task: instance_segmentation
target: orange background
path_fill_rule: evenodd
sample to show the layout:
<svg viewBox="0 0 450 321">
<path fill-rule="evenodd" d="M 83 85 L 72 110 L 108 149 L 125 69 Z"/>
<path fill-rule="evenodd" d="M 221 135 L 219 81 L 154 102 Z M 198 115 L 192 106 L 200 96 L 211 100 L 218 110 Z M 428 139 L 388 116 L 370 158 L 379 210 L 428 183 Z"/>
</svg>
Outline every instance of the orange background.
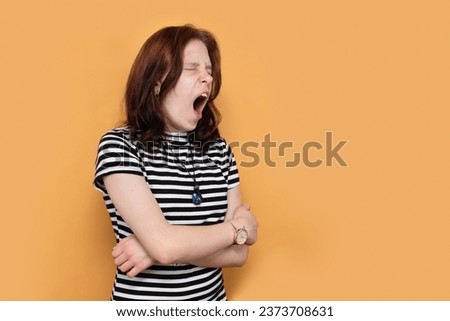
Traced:
<svg viewBox="0 0 450 321">
<path fill-rule="evenodd" d="M 229 142 L 259 141 L 259 148 L 250 149 L 261 157 L 260 165 L 250 168 L 241 166 L 241 190 L 260 220 L 260 238 L 244 268 L 226 270 L 226 282 L 231 300 L 450 300 L 450 245 L 449 164 L 450 6 L 449 1 L 221 1 L 44 1 L 3 2 L 0 12 L 0 73 L 3 128 L 2 149 L 0 300 L 109 300 L 114 270 L 110 254 L 114 242 L 109 220 L 100 194 L 92 186 L 94 160 L 99 136 L 122 120 L 121 103 L 127 75 L 136 54 L 149 35 L 164 26 L 191 23 L 213 31 L 219 40 L 223 57 L 223 88 L 218 103 L 223 115 L 222 132 Z M 334 145 L 343 140 L 348 141 L 339 153 L 349 165 L 311 168 L 301 164 L 291 169 L 284 165 L 309 141 L 324 143 L 326 131 L 332 131 Z M 283 157 L 272 147 L 270 158 L 278 165 L 272 168 L 264 164 L 261 143 L 268 132 L 276 144 L 289 140 L 294 144 Z M 311 151 L 311 160 L 324 158 L 324 150 Z M 238 149 L 234 149 L 239 162 L 251 160 Z"/>
</svg>

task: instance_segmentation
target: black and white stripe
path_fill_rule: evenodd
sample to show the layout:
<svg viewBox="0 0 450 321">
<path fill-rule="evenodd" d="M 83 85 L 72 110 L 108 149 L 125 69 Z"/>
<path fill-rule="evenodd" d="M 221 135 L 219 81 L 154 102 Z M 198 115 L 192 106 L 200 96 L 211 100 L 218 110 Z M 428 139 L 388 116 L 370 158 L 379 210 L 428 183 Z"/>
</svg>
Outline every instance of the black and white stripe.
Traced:
<svg viewBox="0 0 450 321">
<path fill-rule="evenodd" d="M 161 208 L 164 215 L 169 223 L 183 225 L 205 225 L 223 222 L 227 207 L 227 191 L 239 184 L 239 177 L 233 154 L 225 140 L 219 139 L 211 144 L 208 150 L 203 152 L 194 148 L 195 142 L 187 133 L 167 133 L 167 140 L 162 144 L 143 147 L 139 142 L 131 141 L 127 128 L 117 128 L 106 133 L 100 140 L 96 162 L 94 186 L 102 193 L 112 224 L 117 242 L 133 233 L 115 208 L 103 184 L 103 177 L 113 173 L 126 173 L 143 176 Z M 112 296 L 112 300 L 227 300 L 222 277 L 222 270 L 217 268 L 205 268 L 187 264 L 177 265 L 156 265 L 144 271 L 134 278 L 130 278 L 117 269 Z M 192 196 L 195 179 L 200 186 L 203 202 L 199 205 L 192 204 Z"/>
</svg>

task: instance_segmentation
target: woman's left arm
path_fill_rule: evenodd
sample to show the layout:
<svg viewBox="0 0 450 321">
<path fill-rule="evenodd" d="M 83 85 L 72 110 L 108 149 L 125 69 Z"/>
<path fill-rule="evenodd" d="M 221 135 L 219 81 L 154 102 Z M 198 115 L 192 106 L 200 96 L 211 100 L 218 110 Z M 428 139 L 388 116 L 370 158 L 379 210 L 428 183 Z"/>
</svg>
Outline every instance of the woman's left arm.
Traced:
<svg viewBox="0 0 450 321">
<path fill-rule="evenodd" d="M 222 267 L 242 267 L 246 262 L 248 257 L 249 249 L 249 245 L 232 245 L 209 256 L 195 261 L 190 263 L 197 266 L 217 268 Z"/>
<path fill-rule="evenodd" d="M 212 255 L 202 258 L 190 263 L 198 266 L 207 267 L 240 267 L 244 265 L 248 258 L 249 246 L 244 244 L 245 245 L 233 245 L 227 248 L 218 251 Z M 227 195 L 228 205 L 228 209 L 227 214 L 225 217 L 225 221 L 231 220 L 237 208 L 242 205 L 241 194 L 238 186 L 229 190 Z"/>
</svg>

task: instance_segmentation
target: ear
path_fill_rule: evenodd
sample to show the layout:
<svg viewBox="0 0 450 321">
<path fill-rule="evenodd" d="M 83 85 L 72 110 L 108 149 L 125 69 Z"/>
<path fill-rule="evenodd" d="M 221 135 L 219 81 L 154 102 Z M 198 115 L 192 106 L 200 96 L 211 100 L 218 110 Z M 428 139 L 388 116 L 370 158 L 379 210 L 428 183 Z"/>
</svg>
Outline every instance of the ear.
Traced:
<svg viewBox="0 0 450 321">
<path fill-rule="evenodd" d="M 161 83 L 159 82 L 158 81 L 154 88 L 154 93 L 157 97 L 159 95 L 160 91 Z"/>
</svg>

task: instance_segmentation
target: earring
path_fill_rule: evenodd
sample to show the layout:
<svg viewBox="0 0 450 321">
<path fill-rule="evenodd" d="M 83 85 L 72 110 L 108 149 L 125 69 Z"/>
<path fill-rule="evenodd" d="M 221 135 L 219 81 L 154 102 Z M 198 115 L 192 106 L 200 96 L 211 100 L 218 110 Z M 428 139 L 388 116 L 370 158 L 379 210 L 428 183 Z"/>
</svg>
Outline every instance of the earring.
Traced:
<svg viewBox="0 0 450 321">
<path fill-rule="evenodd" d="M 159 87 L 155 87 L 154 92 L 155 96 L 159 97 L 157 96 L 159 96 L 160 88 Z"/>
</svg>

